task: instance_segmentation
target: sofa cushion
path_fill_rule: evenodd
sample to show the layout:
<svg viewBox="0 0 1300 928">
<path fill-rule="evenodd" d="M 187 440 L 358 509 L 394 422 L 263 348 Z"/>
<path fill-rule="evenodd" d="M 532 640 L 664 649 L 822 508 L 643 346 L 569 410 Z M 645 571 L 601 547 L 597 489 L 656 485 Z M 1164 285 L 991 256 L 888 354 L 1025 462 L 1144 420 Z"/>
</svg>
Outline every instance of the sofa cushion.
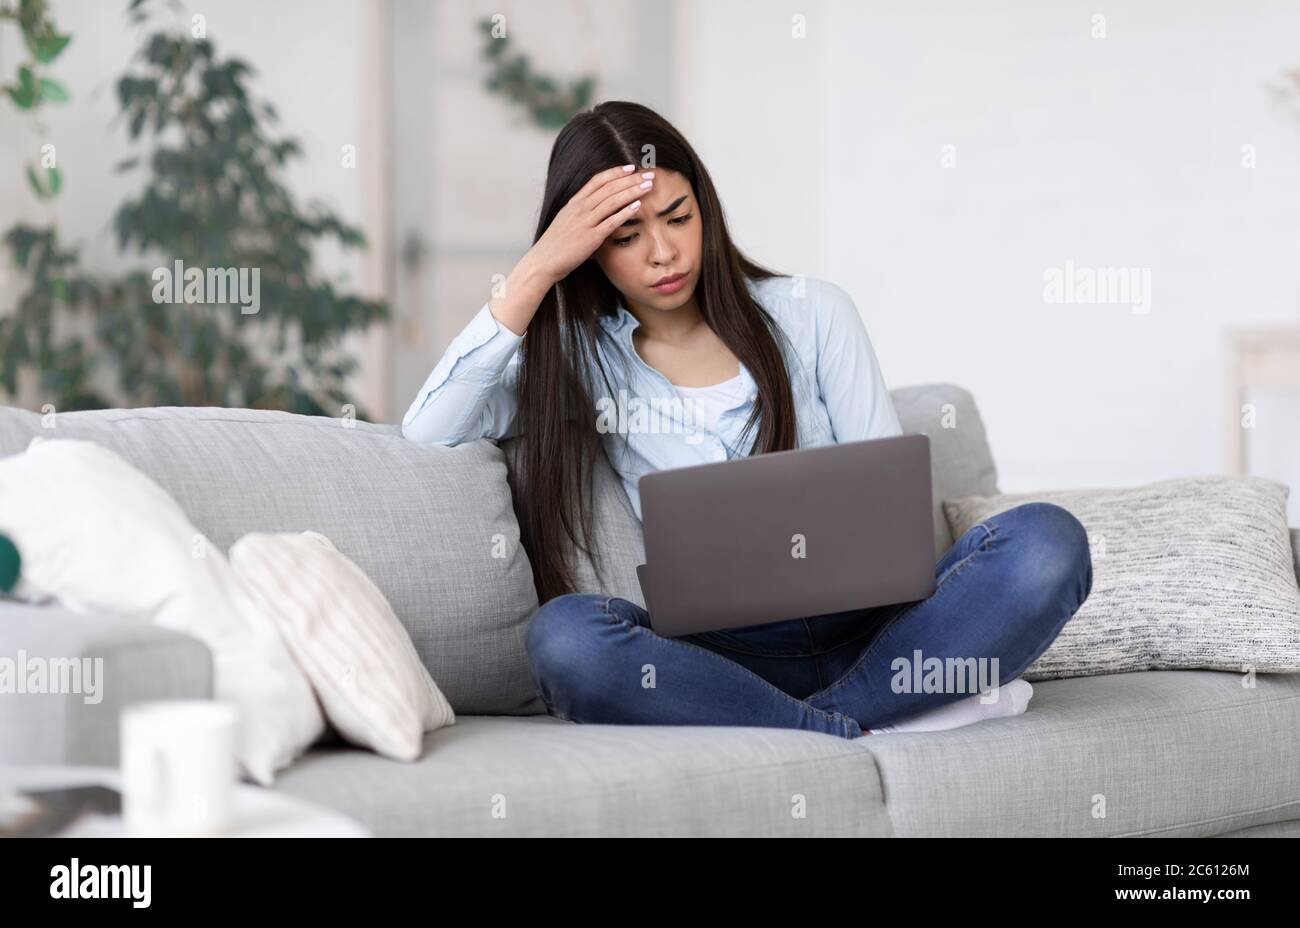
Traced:
<svg viewBox="0 0 1300 928">
<path fill-rule="evenodd" d="M 889 836 L 879 779 L 870 756 L 855 741 L 794 729 L 689 726 L 581 725 L 546 716 L 516 719 L 461 716 L 455 725 L 426 734 L 422 758 L 408 765 L 348 747 L 314 749 L 277 780 L 277 789 L 347 814 L 378 836 L 843 836 L 866 835 Z"/>
<path fill-rule="evenodd" d="M 1025 714 L 944 732 L 871 736 L 856 741 L 873 756 L 886 789 L 886 805 L 894 833 L 901 837 L 949 836 L 1108 837 L 1163 836 L 1205 836 L 1300 818 L 1300 767 L 1295 758 L 1296 733 L 1300 728 L 1300 674 L 1256 676 L 1253 687 L 1244 686 L 1241 674 L 1212 671 L 1146 671 L 1035 682 L 1034 696 Z"/>
<path fill-rule="evenodd" d="M 594 558 L 579 550 L 573 562 L 576 579 L 576 592 L 600 593 L 621 597 L 644 608 L 645 604 L 635 567 L 645 562 L 642 528 L 621 482 L 616 476 L 605 455 L 598 454 L 593 467 L 593 514 L 592 523 L 595 541 L 591 548 Z M 513 474 L 521 439 L 513 438 L 500 443 L 508 467 Z M 516 506 L 523 505 L 517 499 Z"/>
<path fill-rule="evenodd" d="M 904 433 L 922 433 L 930 436 L 936 561 L 954 543 L 941 504 L 944 499 L 972 495 L 990 495 L 997 492 L 996 471 L 981 418 L 969 391 L 949 383 L 905 387 L 890 391 Z M 645 607 L 635 568 L 645 560 L 641 522 L 636 517 L 623 487 L 602 453 L 594 466 L 594 549 L 601 561 L 599 565 L 580 551 L 574 562 L 579 581 L 578 591 L 617 596 Z M 519 438 L 513 438 L 500 444 L 512 473 Z"/>
<path fill-rule="evenodd" d="M 925 434 L 930 438 L 934 529 L 937 560 L 955 541 L 942 507 L 942 501 L 960 496 L 989 495 L 997 493 L 997 474 L 983 423 L 971 394 L 963 388 L 949 384 L 933 384 L 899 388 L 890 392 L 905 434 Z"/>
<path fill-rule="evenodd" d="M 208 407 L 156 407 L 61 413 L 46 420 L 32 412 L 0 407 L 0 455 L 17 454 L 36 436 L 89 439 L 114 450 L 161 485 L 177 500 L 196 527 L 224 552 L 244 533 L 320 531 L 365 572 L 389 601 L 440 689 L 458 714 L 525 714 L 545 712 L 528 669 L 524 640 L 527 622 L 537 605 L 530 566 L 521 546 L 501 451 L 486 440 L 453 447 L 417 444 L 403 437 L 398 426 L 272 411 Z"/>
<path fill-rule="evenodd" d="M 1300 675 L 1259 676 L 1253 689 L 1242 686 L 1240 675 L 1212 671 L 1153 671 L 1038 682 L 1026 713 L 942 732 L 875 735 L 853 740 L 797 730 L 731 727 L 583 725 L 544 716 L 521 719 L 461 717 L 456 725 L 426 735 L 422 759 L 408 766 L 348 747 L 314 749 L 281 775 L 276 788 L 345 813 L 380 836 L 583 835 L 649 836 L 684 835 L 1031 836 L 1210 836 L 1300 819 L 1300 768 L 1294 761 L 1295 730 L 1300 729 Z M 795 816 L 802 796 L 807 818 Z"/>
</svg>

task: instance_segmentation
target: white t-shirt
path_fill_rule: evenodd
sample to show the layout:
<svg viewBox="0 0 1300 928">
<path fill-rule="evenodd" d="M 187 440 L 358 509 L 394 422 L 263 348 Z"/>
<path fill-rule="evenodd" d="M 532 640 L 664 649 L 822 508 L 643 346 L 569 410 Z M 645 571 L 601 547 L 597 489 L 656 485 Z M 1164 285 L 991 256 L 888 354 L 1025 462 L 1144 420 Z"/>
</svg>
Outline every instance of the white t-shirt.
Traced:
<svg viewBox="0 0 1300 928">
<path fill-rule="evenodd" d="M 700 387 L 692 387 L 673 385 L 674 390 L 682 396 L 684 403 L 688 402 L 693 406 L 696 427 L 716 432 L 721 413 L 741 402 L 739 394 L 743 386 L 742 376 L 738 373 L 735 377 L 717 384 Z"/>
</svg>

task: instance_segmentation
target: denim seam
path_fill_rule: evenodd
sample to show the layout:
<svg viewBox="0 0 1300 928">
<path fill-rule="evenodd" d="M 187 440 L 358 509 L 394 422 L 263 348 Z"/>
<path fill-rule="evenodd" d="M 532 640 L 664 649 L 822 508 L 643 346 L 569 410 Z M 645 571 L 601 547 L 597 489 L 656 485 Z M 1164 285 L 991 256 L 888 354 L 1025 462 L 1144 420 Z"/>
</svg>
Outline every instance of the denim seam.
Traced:
<svg viewBox="0 0 1300 928">
<path fill-rule="evenodd" d="M 736 653 L 754 656 L 778 658 L 799 658 L 814 657 L 827 652 L 804 651 L 776 651 L 758 648 L 739 641 L 739 639 L 707 639 L 721 648 Z M 705 632 L 698 634 L 702 637 L 717 633 Z"/>
<path fill-rule="evenodd" d="M 816 713 L 831 722 L 848 718 L 841 713 L 831 713 L 808 704 L 779 689 L 762 677 L 740 664 L 699 646 L 677 640 L 671 637 L 659 635 L 650 629 L 629 621 L 610 612 L 609 603 L 615 597 L 611 596 L 605 599 L 601 606 L 611 621 L 628 625 L 634 633 L 639 631 L 675 645 L 713 655 L 721 660 L 725 661 L 752 677 L 774 693 L 807 711 Z"/>
<path fill-rule="evenodd" d="M 557 711 L 546 694 L 540 680 L 534 680 L 538 694 L 547 710 L 547 714 L 561 719 L 565 721 L 571 721 L 568 717 Z"/>
<path fill-rule="evenodd" d="M 818 691 L 827 684 L 823 672 L 821 656 L 816 652 L 816 643 L 807 617 L 801 620 L 808 638 L 809 653 L 808 657 L 811 658 L 815 674 L 816 674 Z"/>
<path fill-rule="evenodd" d="M 806 651 L 777 651 L 758 648 L 732 636 L 722 640 L 709 639 L 720 648 L 735 653 L 753 656 L 780 658 L 815 658 L 830 654 L 872 633 L 873 629 L 869 628 L 854 635 L 854 636 L 832 646 L 820 649 L 815 646 L 815 638 L 808 626 L 808 617 L 802 617 L 805 627 L 809 632 L 810 649 Z M 714 634 L 713 632 L 698 633 L 702 636 Z"/>
<path fill-rule="evenodd" d="M 986 551 L 997 534 L 996 526 L 991 526 L 985 523 L 977 523 L 987 531 L 987 537 L 972 551 L 949 570 L 934 592 L 925 600 L 919 601 L 901 612 L 883 626 L 873 641 L 863 652 L 850 668 L 843 673 L 839 679 L 829 687 L 810 695 L 807 699 L 811 699 L 829 695 L 842 687 L 867 659 L 875 653 L 885 635 L 899 622 L 922 604 L 937 596 L 948 585 L 950 580 L 961 573 L 973 560 L 976 554 Z"/>
</svg>

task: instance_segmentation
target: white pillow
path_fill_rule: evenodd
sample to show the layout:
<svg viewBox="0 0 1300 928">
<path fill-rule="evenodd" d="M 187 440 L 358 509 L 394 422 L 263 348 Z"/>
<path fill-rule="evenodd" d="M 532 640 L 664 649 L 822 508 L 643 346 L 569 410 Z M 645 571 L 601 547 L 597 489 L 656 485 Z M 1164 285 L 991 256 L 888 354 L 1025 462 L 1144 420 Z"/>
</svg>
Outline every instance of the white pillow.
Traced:
<svg viewBox="0 0 1300 928">
<path fill-rule="evenodd" d="M 247 587 L 260 600 L 311 681 L 331 723 L 345 739 L 396 759 L 415 760 L 421 753 L 424 732 L 455 723 L 453 710 L 421 661 L 408 634 L 385 597 L 364 572 L 320 533 L 308 531 L 300 533 L 252 533 L 242 536 L 229 550 L 231 565 Z"/>
<path fill-rule="evenodd" d="M 325 732 L 325 722 L 309 683 L 275 628 L 244 589 L 219 548 L 198 531 L 168 492 L 116 453 L 90 441 L 37 437 L 25 452 L 0 459 L 0 531 L 10 535 L 20 551 L 28 595 L 46 594 L 82 614 L 112 614 L 188 632 L 203 641 L 214 655 L 215 698 L 236 705 L 242 715 L 237 756 L 247 775 L 263 785 L 272 785 L 275 771 L 287 766 Z"/>
</svg>

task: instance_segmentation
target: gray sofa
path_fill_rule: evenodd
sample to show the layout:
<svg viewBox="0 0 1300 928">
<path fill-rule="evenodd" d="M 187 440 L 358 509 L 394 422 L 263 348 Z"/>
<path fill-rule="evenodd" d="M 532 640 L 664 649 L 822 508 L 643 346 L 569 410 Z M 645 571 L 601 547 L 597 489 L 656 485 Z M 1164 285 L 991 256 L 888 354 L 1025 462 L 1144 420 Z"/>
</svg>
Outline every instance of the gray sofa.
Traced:
<svg viewBox="0 0 1300 928">
<path fill-rule="evenodd" d="M 197 527 L 224 550 L 244 532 L 318 530 L 329 536 L 383 589 L 458 716 L 455 725 L 427 734 L 422 757 L 407 764 L 327 739 L 279 775 L 275 788 L 341 811 L 379 835 L 1166 836 L 1300 836 L 1300 675 L 1262 675 L 1255 690 L 1243 688 L 1237 674 L 1202 671 L 1132 673 L 1037 682 L 1026 714 L 941 733 L 877 736 L 850 741 L 811 732 L 763 728 L 579 725 L 547 716 L 528 669 L 523 636 L 537 603 L 507 479 L 515 442 L 479 441 L 448 449 L 404 440 L 398 427 L 254 410 L 168 407 L 61 414 L 52 432 L 35 413 L 0 408 L 0 456 L 24 450 L 33 435 L 93 439 L 119 452 L 173 493 Z M 130 702 L 167 697 L 211 697 L 212 658 L 200 641 L 162 629 L 8 601 L 0 603 L 0 656 L 103 657 L 105 678 L 102 702 L 88 706 L 81 696 L 0 695 L 0 763 L 117 764 L 117 715 Z M 937 506 L 942 498 L 996 492 L 996 470 L 971 395 L 954 385 L 928 385 L 892 391 L 905 431 L 930 434 L 934 461 L 936 557 L 953 541 Z M 642 602 L 633 567 L 642 561 L 640 530 L 621 488 L 603 460 L 598 473 L 596 563 L 582 562 L 583 588 Z M 497 796 L 506 798 L 506 817 L 492 815 Z M 956 429 L 939 426 L 945 411 L 955 412 Z"/>
</svg>

